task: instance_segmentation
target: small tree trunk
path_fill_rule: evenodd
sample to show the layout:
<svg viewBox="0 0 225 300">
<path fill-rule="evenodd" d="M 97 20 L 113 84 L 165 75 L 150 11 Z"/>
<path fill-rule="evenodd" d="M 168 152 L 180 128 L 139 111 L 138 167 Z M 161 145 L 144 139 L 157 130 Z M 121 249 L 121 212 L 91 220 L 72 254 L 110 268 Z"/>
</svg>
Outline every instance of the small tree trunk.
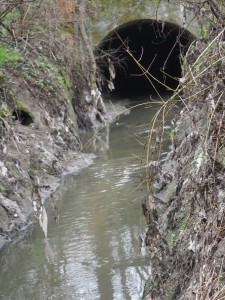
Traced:
<svg viewBox="0 0 225 300">
<path fill-rule="evenodd" d="M 105 113 L 105 108 L 101 95 L 100 91 L 98 90 L 96 82 L 97 78 L 97 70 L 95 57 L 90 43 L 90 40 L 88 36 L 85 24 L 86 16 L 86 11 L 87 1 L 85 0 L 81 0 L 78 6 L 78 28 L 82 41 L 84 47 L 87 52 L 87 57 L 88 67 L 89 76 L 88 76 L 91 92 L 91 97 L 93 106 L 100 114 Z"/>
<path fill-rule="evenodd" d="M 78 6 L 79 17 L 78 18 L 78 27 L 81 38 L 86 51 L 87 51 L 88 56 L 87 58 L 90 63 L 89 66 L 89 79 L 91 90 L 95 90 L 96 88 L 96 64 L 94 55 L 92 49 L 91 45 L 90 45 L 85 24 L 86 12 L 86 5 L 87 1 L 83 0 L 81 0 L 79 5 Z M 96 105 L 97 104 L 93 105 L 96 106 Z"/>
</svg>

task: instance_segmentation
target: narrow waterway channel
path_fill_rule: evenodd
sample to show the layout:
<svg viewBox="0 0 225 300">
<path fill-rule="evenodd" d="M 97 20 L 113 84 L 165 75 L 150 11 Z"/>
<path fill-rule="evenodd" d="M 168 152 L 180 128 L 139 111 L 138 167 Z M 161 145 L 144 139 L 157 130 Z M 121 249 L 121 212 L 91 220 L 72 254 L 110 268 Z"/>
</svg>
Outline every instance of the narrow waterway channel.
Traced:
<svg viewBox="0 0 225 300">
<path fill-rule="evenodd" d="M 102 137 L 98 137 L 94 142 L 94 148 L 98 148 L 97 157 L 93 165 L 81 171 L 78 175 L 68 177 L 63 185 L 55 195 L 59 211 L 59 221 L 58 226 L 54 221 L 53 211 L 49 202 L 47 209 L 49 218 L 48 239 L 46 243 L 42 230 L 38 226 L 23 240 L 7 248 L 0 256 L 0 299 L 42 300 L 46 299 L 83 300 L 92 300 L 96 299 L 107 300 L 137 300 L 141 298 L 145 281 L 149 275 L 149 259 L 147 250 L 139 243 L 144 236 L 146 225 L 141 212 L 141 202 L 146 188 L 137 188 L 141 182 L 141 157 L 143 153 L 143 147 L 139 142 L 145 140 L 151 119 L 157 110 L 156 106 L 149 108 L 142 106 L 131 110 L 129 114 L 121 116 Z"/>
</svg>

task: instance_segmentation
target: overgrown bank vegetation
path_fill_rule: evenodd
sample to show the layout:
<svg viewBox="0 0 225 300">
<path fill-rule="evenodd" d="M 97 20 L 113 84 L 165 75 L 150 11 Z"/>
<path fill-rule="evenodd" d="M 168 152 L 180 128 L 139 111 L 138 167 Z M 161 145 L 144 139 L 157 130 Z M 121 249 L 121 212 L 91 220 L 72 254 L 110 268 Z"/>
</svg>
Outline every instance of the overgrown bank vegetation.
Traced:
<svg viewBox="0 0 225 300">
<path fill-rule="evenodd" d="M 183 76 L 180 81 L 179 98 L 183 105 L 183 109 L 177 121 L 175 128 L 176 133 L 173 140 L 173 145 L 165 163 L 149 171 L 148 175 L 149 183 L 149 194 L 143 203 L 143 212 L 147 220 L 148 230 L 145 241 L 150 249 L 152 273 L 146 288 L 145 299 L 205 299 L 225 299 L 225 266 L 224 262 L 225 228 L 225 182 L 224 178 L 225 166 L 224 162 L 225 124 L 224 108 L 225 94 L 225 17 L 225 5 L 223 1 L 183 1 L 186 10 L 191 9 L 198 16 L 202 37 L 193 42 L 188 51 L 183 63 Z M 157 159 L 158 155 L 149 151 L 149 157 Z M 165 106 L 169 107 L 175 99 L 172 97 Z"/>
</svg>

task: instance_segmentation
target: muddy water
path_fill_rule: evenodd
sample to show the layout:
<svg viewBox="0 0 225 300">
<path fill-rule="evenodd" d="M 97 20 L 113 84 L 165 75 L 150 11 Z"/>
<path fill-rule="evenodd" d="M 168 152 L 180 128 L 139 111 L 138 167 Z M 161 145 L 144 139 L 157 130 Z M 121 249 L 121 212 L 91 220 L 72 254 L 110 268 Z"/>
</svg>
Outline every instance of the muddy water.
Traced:
<svg viewBox="0 0 225 300">
<path fill-rule="evenodd" d="M 147 251 L 141 244 L 141 239 L 144 235 L 146 225 L 141 213 L 140 203 L 144 193 L 144 188 L 135 189 L 141 184 L 140 158 L 143 152 L 143 147 L 137 140 L 144 141 L 149 124 L 157 108 L 146 109 L 142 107 L 132 110 L 130 114 L 123 116 L 114 123 L 111 128 L 98 135 L 93 141 L 93 146 L 98 155 L 94 164 L 90 167 L 81 171 L 78 176 L 70 176 L 62 187 L 55 195 L 59 211 L 59 221 L 58 226 L 54 221 L 53 213 L 49 202 L 47 209 L 49 218 L 48 237 L 46 241 L 40 228 L 36 227 L 27 237 L 15 245 L 11 245 L 0 257 L 0 299 L 17 299 L 26 300 L 37 299 L 92 300 L 96 299 L 109 300 L 141 299 L 144 282 L 147 278 L 149 273 L 149 261 Z"/>
</svg>

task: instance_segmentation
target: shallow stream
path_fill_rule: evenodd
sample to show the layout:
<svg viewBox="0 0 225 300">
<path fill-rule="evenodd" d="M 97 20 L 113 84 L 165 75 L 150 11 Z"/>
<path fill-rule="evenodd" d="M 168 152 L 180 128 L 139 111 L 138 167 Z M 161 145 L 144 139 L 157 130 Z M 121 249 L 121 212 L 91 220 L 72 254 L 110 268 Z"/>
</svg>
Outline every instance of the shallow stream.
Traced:
<svg viewBox="0 0 225 300">
<path fill-rule="evenodd" d="M 139 188 L 143 174 L 141 158 L 143 151 L 143 146 L 139 142 L 145 142 L 150 122 L 158 107 L 147 108 L 143 106 L 131 110 L 129 114 L 122 116 L 111 125 L 110 130 L 106 129 L 92 141 L 93 147 L 96 151 L 97 157 L 93 165 L 83 170 L 77 176 L 69 176 L 55 195 L 59 212 L 59 221 L 57 225 L 54 220 L 54 214 L 49 201 L 47 207 L 49 223 L 47 242 L 40 227 L 35 227 L 23 240 L 7 248 L 0 256 L 0 299 L 42 300 L 46 299 L 83 300 L 92 300 L 96 299 L 107 300 L 124 300 L 128 299 L 137 300 L 141 298 L 145 281 L 149 274 L 149 263 L 148 252 L 144 247 L 142 242 L 146 226 L 141 210 L 141 202 L 145 193 L 145 187 Z"/>
</svg>

